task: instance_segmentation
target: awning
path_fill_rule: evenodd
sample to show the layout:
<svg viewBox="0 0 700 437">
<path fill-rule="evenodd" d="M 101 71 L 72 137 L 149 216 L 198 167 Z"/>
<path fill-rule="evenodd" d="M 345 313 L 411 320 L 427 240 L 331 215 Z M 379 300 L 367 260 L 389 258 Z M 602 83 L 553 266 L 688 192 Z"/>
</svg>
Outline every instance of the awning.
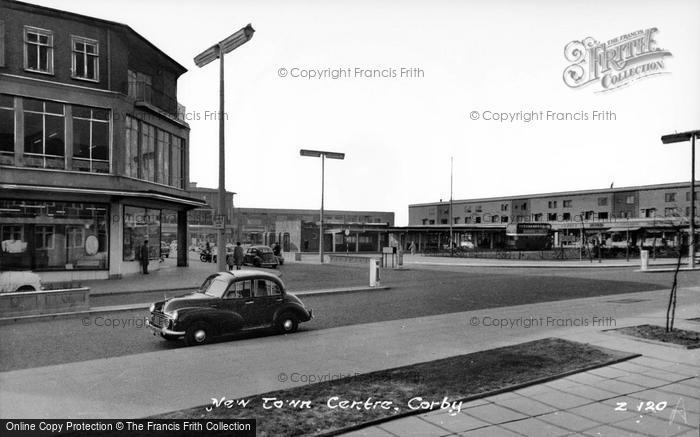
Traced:
<svg viewBox="0 0 700 437">
<path fill-rule="evenodd" d="M 85 194 L 86 195 L 103 195 L 121 197 L 137 198 L 158 200 L 180 204 L 195 207 L 201 207 L 206 205 L 205 201 L 195 198 L 174 196 L 148 191 L 132 191 L 99 189 L 94 189 L 67 187 L 44 186 L 34 185 L 12 184 L 0 184 L 0 189 L 5 190 L 18 190 L 33 191 L 45 193 Z"/>
<path fill-rule="evenodd" d="M 610 228 L 606 231 L 604 232 L 628 232 L 626 231 L 633 232 L 642 229 L 642 227 L 640 226 L 636 226 L 624 227 L 616 226 Z"/>
</svg>

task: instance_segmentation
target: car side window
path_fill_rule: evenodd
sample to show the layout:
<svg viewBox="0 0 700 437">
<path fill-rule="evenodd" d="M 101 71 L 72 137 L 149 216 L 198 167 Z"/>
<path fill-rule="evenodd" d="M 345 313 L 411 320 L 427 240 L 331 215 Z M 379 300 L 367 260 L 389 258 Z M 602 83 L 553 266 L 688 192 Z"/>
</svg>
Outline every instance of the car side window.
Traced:
<svg viewBox="0 0 700 437">
<path fill-rule="evenodd" d="M 256 284 L 254 292 L 255 292 L 254 296 L 257 297 L 265 297 L 269 296 L 270 286 L 269 282 L 265 280 L 259 279 L 255 281 Z"/>
<path fill-rule="evenodd" d="M 275 282 L 271 282 L 270 293 L 270 295 L 274 296 L 278 296 L 282 294 L 282 290 L 280 286 L 276 283 Z"/>
<path fill-rule="evenodd" d="M 227 298 L 247 298 L 251 297 L 251 281 L 237 281 L 231 284 Z"/>
</svg>

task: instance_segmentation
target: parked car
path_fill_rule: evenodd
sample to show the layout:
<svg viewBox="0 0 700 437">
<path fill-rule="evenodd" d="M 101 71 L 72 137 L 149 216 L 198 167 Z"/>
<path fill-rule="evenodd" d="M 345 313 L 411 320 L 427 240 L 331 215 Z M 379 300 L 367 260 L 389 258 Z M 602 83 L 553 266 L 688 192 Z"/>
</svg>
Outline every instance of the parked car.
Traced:
<svg viewBox="0 0 700 437">
<path fill-rule="evenodd" d="M 5 272 L 0 272 L 0 292 L 25 292 L 42 290 L 43 288 L 40 277 L 35 273 L 27 271 L 7 271 Z"/>
<path fill-rule="evenodd" d="M 275 268 L 280 264 L 278 259 L 274 254 L 272 250 L 269 246 L 255 245 L 257 246 L 251 246 L 245 251 L 243 264 L 258 267 L 266 267 Z"/>
<path fill-rule="evenodd" d="M 257 270 L 238 270 L 229 272 L 220 272 L 209 276 L 198 290 L 190 294 L 157 302 L 151 305 L 148 324 L 154 335 L 159 335 L 168 340 L 176 340 L 182 337 L 187 345 L 200 345 L 209 342 L 213 337 L 256 328 L 275 328 L 282 333 L 291 333 L 296 331 L 299 323 L 309 321 L 313 317 L 311 309 L 307 309 L 297 297 L 287 292 L 281 279 L 273 273 Z"/>
</svg>

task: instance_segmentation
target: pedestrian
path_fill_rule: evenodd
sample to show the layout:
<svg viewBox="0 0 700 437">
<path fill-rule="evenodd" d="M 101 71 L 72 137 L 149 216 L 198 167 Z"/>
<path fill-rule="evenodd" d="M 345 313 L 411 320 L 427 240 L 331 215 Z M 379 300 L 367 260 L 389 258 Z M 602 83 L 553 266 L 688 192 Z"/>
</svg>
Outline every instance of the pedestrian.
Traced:
<svg viewBox="0 0 700 437">
<path fill-rule="evenodd" d="M 227 251 L 226 258 L 226 262 L 229 271 L 233 270 L 233 267 L 235 263 L 234 258 L 234 256 L 232 252 L 228 252 L 228 249 Z"/>
<path fill-rule="evenodd" d="M 142 245 L 140 248 L 140 261 L 142 268 L 142 273 L 145 274 L 149 274 L 148 270 L 149 258 L 149 253 L 148 240 L 144 240 Z"/>
<path fill-rule="evenodd" d="M 237 242 L 235 248 L 234 247 L 233 257 L 235 265 L 237 270 L 240 270 L 243 263 L 244 254 L 243 253 L 243 249 L 240 242 Z"/>
<path fill-rule="evenodd" d="M 279 257 L 281 253 L 281 247 L 279 243 L 278 242 L 274 244 L 273 248 L 273 252 L 275 256 Z"/>
<path fill-rule="evenodd" d="M 414 241 L 411 241 L 409 248 L 411 255 L 415 255 L 416 251 L 416 246 Z"/>
</svg>

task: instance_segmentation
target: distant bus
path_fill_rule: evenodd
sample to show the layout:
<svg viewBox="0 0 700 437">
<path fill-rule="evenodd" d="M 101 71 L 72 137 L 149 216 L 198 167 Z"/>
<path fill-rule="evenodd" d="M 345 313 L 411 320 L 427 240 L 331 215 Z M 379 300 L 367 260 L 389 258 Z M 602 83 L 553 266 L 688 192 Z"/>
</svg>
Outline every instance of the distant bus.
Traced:
<svg viewBox="0 0 700 437">
<path fill-rule="evenodd" d="M 511 223 L 506 226 L 506 244 L 508 249 L 515 250 L 547 250 L 552 248 L 552 236 L 551 225 L 548 223 L 533 223 Z"/>
</svg>

